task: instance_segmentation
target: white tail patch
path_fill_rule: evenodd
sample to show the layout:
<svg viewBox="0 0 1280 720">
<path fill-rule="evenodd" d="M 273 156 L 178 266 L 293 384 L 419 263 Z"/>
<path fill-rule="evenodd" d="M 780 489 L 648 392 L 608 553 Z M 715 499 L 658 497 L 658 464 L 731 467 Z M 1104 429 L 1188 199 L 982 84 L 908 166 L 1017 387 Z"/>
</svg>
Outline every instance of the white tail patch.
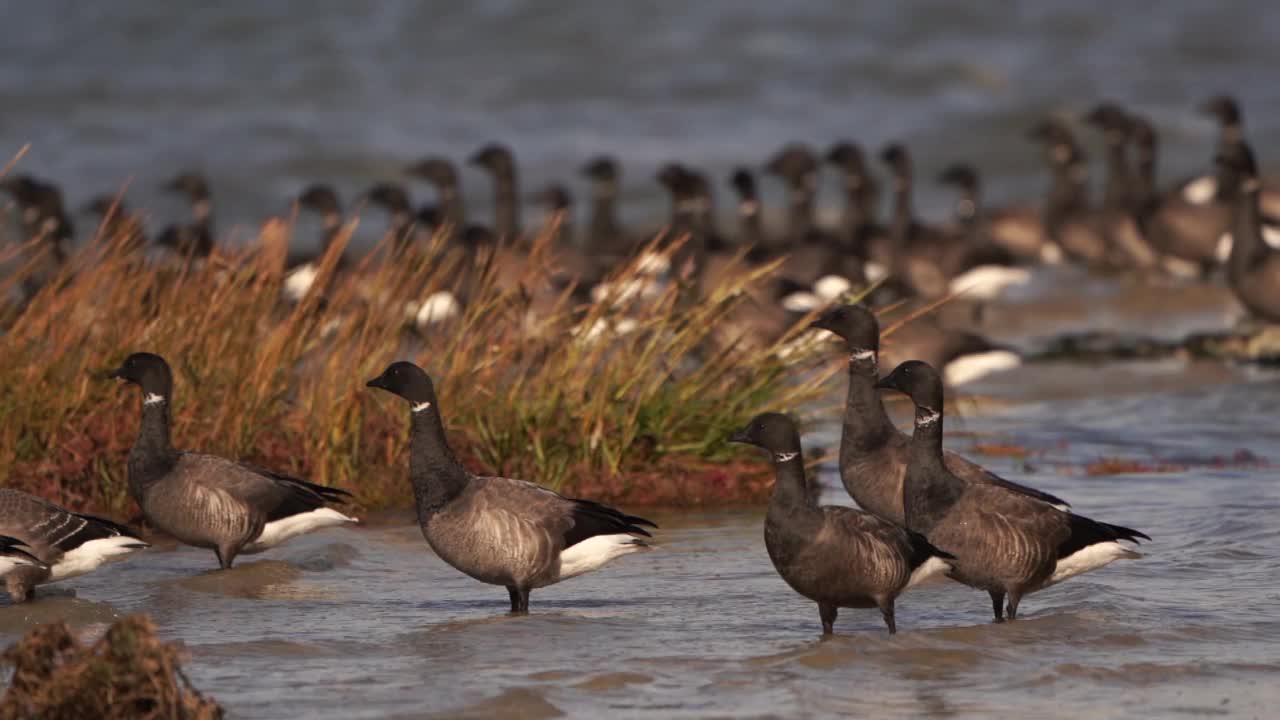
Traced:
<svg viewBox="0 0 1280 720">
<path fill-rule="evenodd" d="M 323 507 L 312 511 L 283 518 L 266 524 L 258 538 L 244 548 L 241 553 L 250 554 L 266 551 L 294 537 L 322 528 L 351 523 L 358 523 L 357 519 L 345 515 L 331 508 Z"/>
<path fill-rule="evenodd" d="M 319 269 L 315 263 L 307 263 L 296 268 L 285 277 L 283 284 L 283 293 L 288 300 L 296 302 L 301 300 L 308 292 L 318 275 Z"/>
<path fill-rule="evenodd" d="M 1063 262 L 1064 256 L 1060 246 L 1052 242 L 1046 242 L 1042 244 L 1039 253 L 1040 261 L 1045 264 L 1056 265 Z"/>
<path fill-rule="evenodd" d="M 1054 573 L 1046 583 L 1046 587 L 1083 573 L 1103 567 L 1118 559 L 1139 559 L 1143 555 L 1115 540 L 1090 545 L 1057 562 Z"/>
<path fill-rule="evenodd" d="M 995 350 L 987 352 L 961 356 L 947 364 L 944 369 L 944 376 L 946 383 L 952 386 L 958 386 L 975 381 L 985 376 L 1015 368 L 1022 364 L 1022 359 L 1016 353 L 1005 350 Z"/>
<path fill-rule="evenodd" d="M 1027 268 L 984 265 L 969 270 L 953 279 L 949 285 L 950 292 L 957 294 L 963 293 L 967 298 L 988 300 L 998 298 L 1010 287 L 1025 286 L 1031 282 L 1032 274 Z"/>
<path fill-rule="evenodd" d="M 951 563 L 947 560 L 937 556 L 932 556 L 914 570 L 909 578 L 904 590 L 920 583 L 933 577 L 947 573 L 951 571 L 952 567 Z"/>
<path fill-rule="evenodd" d="M 790 294 L 784 297 L 781 302 L 782 307 L 788 312 L 801 313 L 807 313 L 818 309 L 823 306 L 821 299 L 814 293 L 806 291 L 798 291 Z"/>
<path fill-rule="evenodd" d="M 67 552 L 55 563 L 50 568 L 49 583 L 85 574 L 106 563 L 119 560 L 149 545 L 138 538 L 127 536 L 114 536 L 89 541 Z"/>
<path fill-rule="evenodd" d="M 1233 245 L 1233 236 L 1231 232 L 1224 232 L 1220 237 L 1215 250 L 1215 259 L 1221 263 L 1227 262 L 1230 258 Z M 1264 224 L 1261 227 L 1261 234 L 1265 244 L 1273 250 L 1280 250 L 1280 227 Z"/>
<path fill-rule="evenodd" d="M 461 314 L 462 308 L 461 304 L 451 292 L 442 290 L 431 294 L 416 308 L 415 323 L 420 327 L 424 327 L 451 319 Z"/>
<path fill-rule="evenodd" d="M 813 290 L 816 295 L 823 300 L 828 302 L 833 301 L 839 298 L 845 293 L 850 291 L 853 287 L 851 282 L 844 277 L 837 275 L 826 275 L 817 280 L 813 286 Z"/>
<path fill-rule="evenodd" d="M 864 274 L 868 282 L 873 283 L 879 282 L 888 276 L 888 268 L 883 264 L 876 262 L 868 262 L 864 264 Z"/>
<path fill-rule="evenodd" d="M 557 580 L 562 580 L 595 570 L 617 557 L 628 554 L 649 549 L 649 545 L 640 539 L 628 534 L 610 534 L 593 536 L 562 551 L 560 555 L 560 571 Z"/>
<path fill-rule="evenodd" d="M 1218 184 L 1215 176 L 1210 175 L 1197 178 L 1184 185 L 1182 192 L 1183 199 L 1190 204 L 1201 205 L 1211 202 L 1217 196 Z"/>
</svg>

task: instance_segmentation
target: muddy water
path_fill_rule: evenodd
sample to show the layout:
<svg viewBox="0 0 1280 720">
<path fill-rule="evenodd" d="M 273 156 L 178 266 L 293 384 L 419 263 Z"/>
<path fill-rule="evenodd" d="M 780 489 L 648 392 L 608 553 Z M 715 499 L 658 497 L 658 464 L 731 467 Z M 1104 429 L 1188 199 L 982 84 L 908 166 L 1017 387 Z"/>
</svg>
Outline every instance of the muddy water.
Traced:
<svg viewBox="0 0 1280 720">
<path fill-rule="evenodd" d="M 1129 717 L 1192 714 L 1268 717 L 1280 699 L 1280 523 L 1280 491 L 1266 459 L 1280 459 L 1280 432 L 1274 423 L 1280 376 L 1252 369 L 1168 359 L 1126 364 L 1033 364 L 967 389 L 949 420 L 949 445 L 965 451 L 977 444 L 1019 446 L 1024 456 L 984 458 L 995 470 L 1068 498 L 1085 514 L 1143 529 L 1155 538 L 1145 559 L 1112 566 L 1028 598 L 1018 623 L 990 625 L 987 596 L 943 581 L 914 590 L 899 601 L 900 634 L 889 639 L 875 611 L 842 611 L 835 639 L 821 641 L 816 607 L 793 594 L 773 573 L 762 544 L 760 511 L 658 512 L 660 549 L 622 559 L 599 573 L 535 592 L 531 617 L 508 618 L 506 592 L 461 577 L 430 554 L 408 514 L 372 518 L 364 527 L 309 536 L 227 572 L 211 572 L 211 553 L 163 546 L 123 564 L 70 582 L 34 604 L 0 608 L 0 641 L 8 642 L 37 622 L 66 618 L 90 636 L 124 613 L 149 612 L 167 637 L 187 644 L 192 681 L 227 705 L 236 718 L 311 718 L 610 715 L 618 717 L 917 716 Z M 1103 458 L 1120 458 L 1159 471 L 1095 477 L 1086 469 Z M 828 502 L 847 502 L 831 467 L 822 472 Z M 1152 318 L 1138 311 L 1117 322 L 1121 332 L 1152 325 Z M 834 426 L 807 435 L 812 449 L 836 444 Z"/>
</svg>

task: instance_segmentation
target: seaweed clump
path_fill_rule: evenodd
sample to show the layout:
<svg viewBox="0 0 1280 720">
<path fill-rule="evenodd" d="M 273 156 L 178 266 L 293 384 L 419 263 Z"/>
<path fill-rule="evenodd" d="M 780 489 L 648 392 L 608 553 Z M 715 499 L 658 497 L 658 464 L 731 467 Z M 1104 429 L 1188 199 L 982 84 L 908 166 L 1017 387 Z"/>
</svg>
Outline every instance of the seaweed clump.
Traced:
<svg viewBox="0 0 1280 720">
<path fill-rule="evenodd" d="M 145 616 L 129 616 L 113 624 L 100 640 L 88 647 L 78 640 L 65 622 L 38 626 L 0 655 L 4 665 L 14 668 L 11 682 L 0 703 L 0 720 L 38 719 L 51 720 L 94 718 L 142 720 L 181 718 L 188 720 L 210 720 L 224 716 L 220 705 L 193 689 L 179 666 L 179 649 L 158 639 L 154 624 Z"/>
</svg>

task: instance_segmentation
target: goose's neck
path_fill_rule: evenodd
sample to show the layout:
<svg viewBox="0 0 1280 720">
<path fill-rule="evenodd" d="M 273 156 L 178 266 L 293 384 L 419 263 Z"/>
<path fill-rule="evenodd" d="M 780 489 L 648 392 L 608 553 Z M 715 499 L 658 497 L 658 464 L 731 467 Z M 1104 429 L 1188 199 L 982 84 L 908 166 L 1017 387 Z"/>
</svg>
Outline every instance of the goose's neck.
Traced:
<svg viewBox="0 0 1280 720">
<path fill-rule="evenodd" d="M 804 469 L 803 454 L 797 449 L 787 452 L 772 452 L 775 472 L 775 484 L 771 497 L 771 506 L 780 509 L 811 508 L 815 505 L 808 490 Z"/>
<path fill-rule="evenodd" d="M 1232 276 L 1239 277 L 1259 265 L 1271 251 L 1262 237 L 1261 216 L 1259 205 L 1259 181 L 1255 178 L 1250 178 L 1243 181 L 1244 186 L 1234 199 L 1232 233 L 1233 237 L 1232 248 L 1229 260 L 1229 271 Z"/>
<path fill-rule="evenodd" d="M 901 172 L 895 176 L 894 212 L 893 216 L 892 231 L 897 240 L 902 241 L 908 236 L 913 219 L 912 198 L 911 200 L 912 182 L 910 172 Z"/>
<path fill-rule="evenodd" d="M 909 447 L 907 468 L 903 485 L 903 503 L 905 524 L 910 530 L 927 534 L 963 492 L 963 484 L 945 468 L 942 447 L 943 425 L 943 411 L 941 407 L 936 409 L 917 407 L 915 418 L 915 427 Z"/>
<path fill-rule="evenodd" d="M 131 496 L 140 503 L 148 488 L 164 476 L 175 465 L 179 453 L 173 448 L 170 438 L 170 396 L 166 393 L 157 393 L 144 390 L 143 396 L 139 434 L 130 452 L 128 460 L 128 479 Z"/>
<path fill-rule="evenodd" d="M 590 224 L 590 239 L 595 242 L 608 241 L 614 239 L 617 233 L 617 224 L 615 210 L 616 191 L 609 187 L 598 189 L 594 195 L 592 203 L 592 214 Z"/>
<path fill-rule="evenodd" d="M 793 242 L 803 241 L 810 237 L 813 224 L 813 210 L 814 200 L 813 191 L 806 185 L 802 184 L 792 187 L 789 196 L 789 217 L 788 226 Z"/>
<path fill-rule="evenodd" d="M 864 454 L 884 447 L 896 431 L 887 414 L 879 391 L 875 386 L 878 374 L 875 353 L 870 350 L 852 350 L 849 362 L 849 379 L 842 428 L 841 449 Z"/>
<path fill-rule="evenodd" d="M 438 191 L 442 214 L 442 221 L 446 224 L 452 224 L 454 232 L 459 232 L 465 222 L 465 208 L 461 194 L 455 185 L 445 185 L 440 187 Z"/>
<path fill-rule="evenodd" d="M 517 182 L 514 170 L 506 170 L 495 173 L 495 231 L 499 238 L 507 242 L 514 242 L 519 231 L 519 200 L 517 196 Z"/>
<path fill-rule="evenodd" d="M 1109 209 L 1121 209 L 1125 204 L 1125 200 L 1131 180 L 1127 155 L 1125 146 L 1122 141 L 1107 141 L 1107 183 L 1104 192 L 1104 204 Z"/>
<path fill-rule="evenodd" d="M 446 439 L 442 420 L 435 403 L 411 404 L 410 453 L 410 474 L 419 521 L 424 524 L 465 488 L 469 475 L 455 456 Z"/>
</svg>

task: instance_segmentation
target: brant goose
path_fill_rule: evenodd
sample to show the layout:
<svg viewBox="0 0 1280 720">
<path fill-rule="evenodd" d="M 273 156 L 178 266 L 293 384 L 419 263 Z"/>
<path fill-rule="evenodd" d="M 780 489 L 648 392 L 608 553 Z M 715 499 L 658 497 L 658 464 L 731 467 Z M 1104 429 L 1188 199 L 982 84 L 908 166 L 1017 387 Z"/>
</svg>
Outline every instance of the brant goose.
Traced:
<svg viewBox="0 0 1280 720">
<path fill-rule="evenodd" d="M 391 392 L 407 401 L 410 407 L 410 475 L 419 522 L 426 541 L 443 561 L 476 580 L 508 588 L 512 614 L 528 614 L 529 592 L 599 568 L 614 558 L 650 547 L 642 538 L 651 535 L 642 526 L 657 527 L 651 522 L 590 501 L 567 498 L 530 482 L 496 477 L 477 477 L 463 468 L 447 442 L 432 380 L 423 370 L 410 362 L 395 362 L 366 385 Z"/>
<path fill-rule="evenodd" d="M 1218 163 L 1228 169 L 1228 174 L 1237 184 L 1232 190 L 1234 196 L 1231 232 L 1233 240 L 1227 264 L 1227 279 L 1236 296 L 1250 312 L 1268 323 L 1280 322 L 1280 252 L 1268 245 L 1263 238 L 1260 205 L 1261 185 L 1253 153 L 1249 145 L 1242 140 L 1226 150 L 1218 159 Z"/>
<path fill-rule="evenodd" d="M 545 210 L 544 231 L 554 230 L 552 245 L 558 252 L 574 248 L 573 212 L 572 198 L 567 188 L 560 183 L 553 183 L 541 189 L 536 198 Z"/>
<path fill-rule="evenodd" d="M 1103 199 L 1103 207 L 1115 209 L 1133 208 L 1136 181 L 1128 160 L 1128 145 L 1133 133 L 1129 115 L 1115 103 L 1102 102 L 1083 117 L 1085 123 L 1097 129 L 1102 133 L 1106 154 L 1106 166 Z"/>
<path fill-rule="evenodd" d="M 5 574 L 6 589 L 16 604 L 34 598 L 34 586 L 83 575 L 108 562 L 119 560 L 150 545 L 140 539 L 137 533 L 127 527 L 99 517 L 71 512 L 38 497 L 13 489 L 0 489 L 0 534 L 13 537 L 25 547 L 25 551 L 13 558 L 20 565 Z M 0 560 L 0 568 L 9 557 L 7 551 Z M 36 561 L 22 562 L 24 555 Z"/>
<path fill-rule="evenodd" d="M 849 353 L 848 384 L 842 427 L 839 465 L 842 483 L 861 508 L 901 525 L 904 519 L 902 485 L 906 473 L 910 438 L 902 433 L 890 420 L 875 386 L 878 378 L 879 328 L 876 318 L 870 311 L 860 305 L 845 305 L 830 309 L 812 323 L 810 327 L 827 330 L 842 338 Z M 956 454 L 945 453 L 946 465 L 967 485 L 994 485 L 1037 500 L 1065 507 L 1068 503 L 1052 495 L 1001 478 Z"/>
<path fill-rule="evenodd" d="M 495 221 L 493 229 L 498 239 L 506 243 L 513 243 L 519 238 L 520 230 L 516 164 L 511 151 L 506 147 L 497 143 L 491 143 L 484 146 L 468 159 L 469 164 L 482 168 L 491 175 L 494 185 L 494 205 Z"/>
<path fill-rule="evenodd" d="M 24 298 L 29 299 L 56 277 L 70 257 L 66 245 L 72 240 L 73 228 L 64 210 L 61 190 L 57 186 L 25 175 L 0 179 L 0 190 L 11 195 L 19 210 L 24 246 L 21 252 L 23 263 L 34 263 L 21 283 Z"/>
<path fill-rule="evenodd" d="M 915 406 L 915 425 L 908 453 L 908 466 L 902 488 L 906 528 L 926 535 L 932 543 L 955 556 L 950 577 L 962 583 L 989 592 L 996 622 L 1004 620 L 1001 606 L 1007 595 L 1007 619 L 1016 620 L 1020 598 L 1069 578 L 1105 566 L 1118 559 L 1135 559 L 1142 556 L 1122 543 L 1151 539 L 1139 530 L 1103 523 L 1065 511 L 1035 498 L 993 484 L 965 482 L 946 465 L 942 448 L 944 413 L 942 380 L 932 367 L 920 361 L 910 361 L 899 366 L 875 387 L 896 390 L 908 394 Z"/>
<path fill-rule="evenodd" d="M 587 248 L 619 256 L 625 256 L 631 252 L 630 241 L 617 217 L 616 206 L 620 188 L 621 172 L 618 164 L 611 156 L 599 155 L 587 162 L 580 170 L 581 174 L 591 181 L 592 206 L 587 235 Z"/>
<path fill-rule="evenodd" d="M 400 184 L 383 182 L 375 184 L 364 193 L 364 199 L 373 205 L 384 209 L 391 217 L 386 233 L 391 239 L 394 252 L 403 252 L 413 241 L 416 233 L 429 237 L 438 229 L 440 217 L 438 209 L 432 206 L 425 206 L 416 213 L 412 208 L 408 194 Z"/>
<path fill-rule="evenodd" d="M 178 450 L 170 444 L 170 407 L 173 383 L 170 367 L 162 357 L 149 353 L 133 353 L 110 376 L 138 385 L 142 394 L 140 431 L 128 458 L 129 491 L 151 524 L 188 545 L 215 550 L 221 569 L 230 568 L 237 555 L 259 553 L 311 530 L 358 521 L 327 506 L 352 496 L 346 490 L 318 485 L 271 471 L 211 455 Z"/>
<path fill-rule="evenodd" d="M 183 195 L 190 204 L 193 216 L 192 222 L 167 226 L 156 238 L 156 243 L 185 258 L 204 258 L 211 254 L 214 246 L 214 237 L 211 196 L 207 182 L 203 176 L 194 172 L 185 172 L 173 178 L 161 187 L 165 191 Z"/>
<path fill-rule="evenodd" d="M 294 303 L 303 299 L 319 274 L 320 262 L 341 232 L 343 225 L 343 213 L 339 197 L 333 188 L 324 184 L 316 184 L 308 187 L 299 195 L 296 201 L 300 209 L 308 210 L 319 215 L 322 223 L 322 236 L 318 250 L 291 254 L 286 258 L 283 291 L 286 298 Z M 347 263 L 345 254 L 337 259 L 337 269 L 343 269 Z"/>
<path fill-rule="evenodd" d="M 755 178 L 748 168 L 737 167 L 732 172 L 727 182 L 738 197 L 737 211 L 739 224 L 737 244 L 746 247 L 755 248 L 762 253 L 767 252 L 768 247 L 761 217 L 761 203 Z"/>
<path fill-rule="evenodd" d="M 1098 225 L 1096 216 L 1090 214 L 1088 192 L 1088 170 L 1086 157 L 1070 130 L 1058 120 L 1049 119 L 1035 125 L 1029 133 L 1029 137 L 1043 146 L 1051 172 L 1051 180 L 1044 208 L 1044 223 L 1047 235 L 1062 251 L 1067 258 L 1092 268 L 1110 268 L 1111 245 L 1106 234 Z"/>
<path fill-rule="evenodd" d="M 143 251 L 148 243 L 148 239 L 142 218 L 129 210 L 120 196 L 112 194 L 102 194 L 94 197 L 83 207 L 83 212 L 100 217 L 96 238 L 103 243 L 118 243 L 118 248 L 122 253 L 131 254 Z"/>
<path fill-rule="evenodd" d="M 852 142 L 842 141 L 833 145 L 824 157 L 825 161 L 839 170 L 845 194 L 845 202 L 840 219 L 840 234 L 849 247 L 867 252 L 867 240 L 877 237 L 883 238 L 885 232 L 875 224 L 879 199 L 879 186 L 869 170 L 861 147 Z"/>
<path fill-rule="evenodd" d="M 436 191 L 438 212 L 437 225 L 449 228 L 450 238 L 455 237 L 461 233 L 466 224 L 466 212 L 457 171 L 454 163 L 443 157 L 433 156 L 424 159 L 408 168 L 408 174 L 425 180 L 432 184 Z"/>
<path fill-rule="evenodd" d="M 1010 255 L 1009 259 L 1030 262 L 1038 261 L 1047 256 L 1052 260 L 1054 256 L 1043 233 L 1038 210 L 1027 207 L 987 210 L 980 205 L 980 184 L 977 172 L 967 164 L 959 163 L 948 167 L 937 177 L 940 184 L 954 187 L 960 192 L 955 207 L 955 217 L 962 243 L 971 248 L 991 248 Z M 1029 284 L 1032 274 L 1025 268 L 1000 265 L 981 265 L 953 278 L 949 284 L 950 293 L 966 293 L 971 298 L 994 299 L 1010 286 Z"/>
<path fill-rule="evenodd" d="M 806 481 L 800 438 L 790 417 L 777 413 L 765 413 L 754 418 L 747 426 L 734 433 L 729 441 L 753 445 L 767 451 L 773 461 L 776 478 L 765 520 L 764 531 L 766 549 L 777 572 L 794 591 L 817 603 L 824 635 L 831 635 L 839 608 L 879 608 L 890 634 L 896 633 L 894 601 L 906 589 L 930 577 L 950 570 L 951 555 L 931 545 L 924 536 L 852 507 L 817 505 L 814 491 Z"/>
</svg>

